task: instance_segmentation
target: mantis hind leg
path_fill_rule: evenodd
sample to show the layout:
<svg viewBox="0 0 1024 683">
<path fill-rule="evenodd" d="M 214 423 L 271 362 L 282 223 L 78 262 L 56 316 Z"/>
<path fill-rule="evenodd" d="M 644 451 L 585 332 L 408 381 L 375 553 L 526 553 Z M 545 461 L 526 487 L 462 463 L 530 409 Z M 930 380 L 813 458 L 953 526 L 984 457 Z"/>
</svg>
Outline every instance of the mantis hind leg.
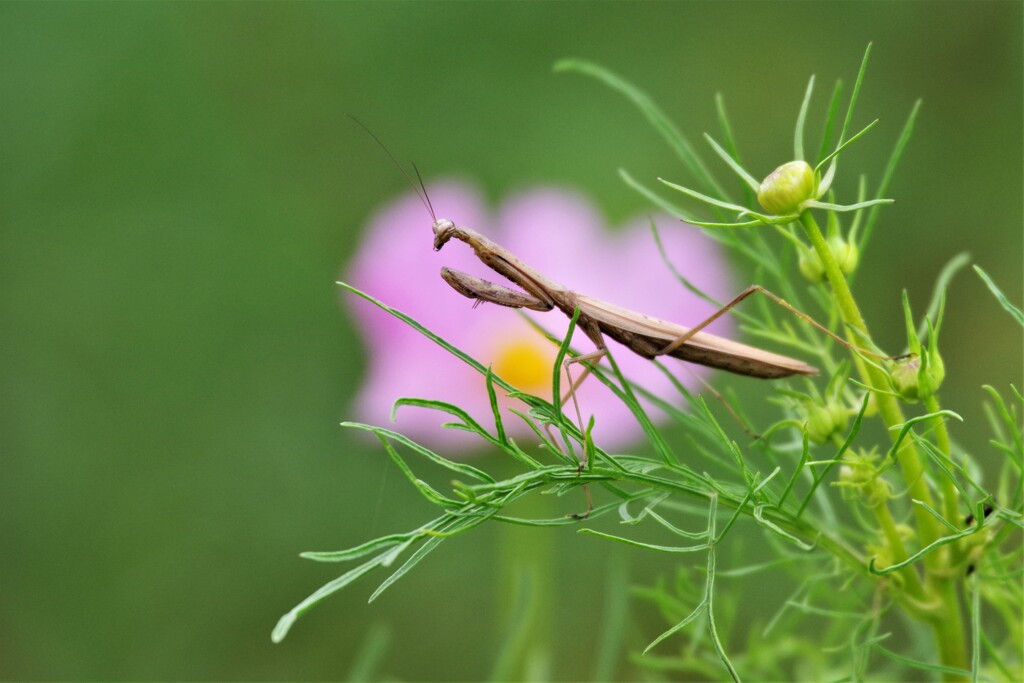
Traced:
<svg viewBox="0 0 1024 683">
<path fill-rule="evenodd" d="M 696 334 L 750 296 L 756 293 L 760 293 L 841 344 L 859 353 L 873 357 L 889 360 L 899 359 L 906 356 L 887 356 L 876 351 L 862 348 L 844 339 L 819 323 L 811 317 L 796 308 L 777 295 L 759 285 L 751 285 L 717 311 L 682 335 L 658 351 L 656 355 L 670 354 L 688 341 Z"/>
</svg>

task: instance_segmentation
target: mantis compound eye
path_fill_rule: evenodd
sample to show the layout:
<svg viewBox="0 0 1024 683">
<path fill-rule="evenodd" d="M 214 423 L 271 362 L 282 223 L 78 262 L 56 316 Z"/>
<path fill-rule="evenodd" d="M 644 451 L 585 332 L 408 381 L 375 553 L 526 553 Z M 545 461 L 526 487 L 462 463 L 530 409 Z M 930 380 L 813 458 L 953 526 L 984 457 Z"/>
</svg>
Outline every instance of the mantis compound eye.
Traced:
<svg viewBox="0 0 1024 683">
<path fill-rule="evenodd" d="M 441 218 L 435 221 L 433 225 L 433 231 L 436 237 L 441 237 L 454 228 L 454 223 L 450 220 Z"/>
</svg>

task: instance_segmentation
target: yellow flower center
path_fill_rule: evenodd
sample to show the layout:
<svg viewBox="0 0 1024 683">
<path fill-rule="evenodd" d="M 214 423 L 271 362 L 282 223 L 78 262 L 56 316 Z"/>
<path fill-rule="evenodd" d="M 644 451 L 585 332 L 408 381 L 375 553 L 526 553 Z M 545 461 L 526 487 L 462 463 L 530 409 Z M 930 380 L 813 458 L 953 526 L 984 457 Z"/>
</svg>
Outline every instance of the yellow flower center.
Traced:
<svg viewBox="0 0 1024 683">
<path fill-rule="evenodd" d="M 501 341 L 494 356 L 493 369 L 495 373 L 519 389 L 533 393 L 538 393 L 551 385 L 551 366 L 554 355 L 552 348 L 539 338 L 535 339 L 517 337 Z"/>
</svg>

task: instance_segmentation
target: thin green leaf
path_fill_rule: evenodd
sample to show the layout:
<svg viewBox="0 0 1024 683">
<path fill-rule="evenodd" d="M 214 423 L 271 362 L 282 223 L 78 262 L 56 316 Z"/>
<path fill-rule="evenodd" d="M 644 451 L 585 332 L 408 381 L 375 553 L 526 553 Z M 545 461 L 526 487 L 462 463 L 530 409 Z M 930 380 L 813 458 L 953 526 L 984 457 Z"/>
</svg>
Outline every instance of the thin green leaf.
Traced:
<svg viewBox="0 0 1024 683">
<path fill-rule="evenodd" d="M 1009 430 L 1015 445 L 1014 453 L 1016 462 L 1019 469 L 1024 462 L 1024 438 L 1021 431 L 1009 409 L 996 389 L 990 385 L 983 385 L 983 389 L 988 393 L 1001 419 Z"/>
<path fill-rule="evenodd" d="M 813 90 L 815 78 L 813 74 L 809 80 L 799 111 L 794 132 L 794 160 L 806 160 L 804 152 L 804 131 L 807 113 Z"/>
<path fill-rule="evenodd" d="M 489 403 L 494 418 L 497 437 L 499 442 L 503 445 L 510 445 L 504 428 L 496 393 L 494 386 L 494 374 L 491 366 L 488 366 L 486 376 L 486 386 Z"/>
<path fill-rule="evenodd" d="M 750 189 L 756 193 L 759 187 L 759 182 L 754 178 L 724 149 L 706 132 L 704 136 L 713 149 L 718 155 Z"/>
<path fill-rule="evenodd" d="M 610 350 L 606 350 L 606 357 L 614 375 L 620 384 L 621 390 L 620 396 L 637 420 L 645 434 L 652 444 L 664 462 L 671 465 L 678 465 L 679 460 L 661 433 L 655 426 L 637 399 L 630 382 L 626 380 Z"/>
<path fill-rule="evenodd" d="M 492 519 L 497 522 L 502 522 L 521 526 L 542 527 L 552 527 L 574 525 L 580 525 L 580 519 L 567 515 L 563 515 L 558 517 L 545 519 L 529 519 L 496 515 Z M 620 501 L 614 501 L 599 506 L 595 506 L 590 512 L 588 519 L 593 519 L 618 508 Z"/>
<path fill-rule="evenodd" d="M 708 548 L 708 555 L 706 569 L 705 600 L 707 607 L 709 633 L 716 652 L 721 662 L 728 672 L 732 680 L 736 683 L 740 681 L 739 675 L 727 654 L 718 633 L 714 609 L 714 583 L 716 575 L 716 543 L 711 543 Z M 717 537 L 716 530 L 717 496 L 712 496 L 710 500 L 708 519 L 708 536 L 713 539 Z"/>
<path fill-rule="evenodd" d="M 603 538 L 625 544 L 650 550 L 667 553 L 680 554 L 699 552 L 708 548 L 708 544 L 704 543 L 694 546 L 681 547 L 650 544 L 619 536 L 613 535 L 587 528 L 581 528 L 579 533 L 597 536 Z"/>
<path fill-rule="evenodd" d="M 699 288 L 683 275 L 681 271 L 677 268 L 667 252 L 660 236 L 660 231 L 655 223 L 653 219 L 649 218 L 649 223 L 653 237 L 662 261 L 674 276 L 688 291 L 710 304 L 716 308 L 721 308 L 723 303 L 712 297 Z"/>
<path fill-rule="evenodd" d="M 440 466 L 463 475 L 492 484 L 495 482 L 494 478 L 485 472 L 469 465 L 452 461 L 441 456 L 401 434 L 384 428 L 355 422 L 342 422 L 341 426 L 370 432 L 401 444 L 422 455 Z"/>
<path fill-rule="evenodd" d="M 948 287 L 955 275 L 970 262 L 970 255 L 966 252 L 961 252 L 948 261 L 939 274 L 934 285 L 932 297 L 927 308 L 925 316 L 918 327 L 917 331 L 919 338 L 924 338 L 926 330 L 926 321 L 935 319 L 941 302 Z"/>
<path fill-rule="evenodd" d="M 353 286 L 341 281 L 335 283 L 350 292 L 366 300 L 405 323 L 462 361 L 476 370 L 482 375 L 486 375 L 487 369 L 484 365 L 465 352 L 459 349 L 428 329 L 411 317 L 391 307 Z M 507 391 L 515 391 L 514 387 L 495 375 L 495 383 Z"/>
<path fill-rule="evenodd" d="M 660 524 L 671 532 L 682 537 L 697 540 L 703 539 L 705 542 L 704 547 L 706 547 L 707 541 L 705 531 L 695 532 L 690 532 L 679 528 L 657 513 L 652 510 L 645 508 L 645 513 Z"/>
<path fill-rule="evenodd" d="M 541 447 L 567 463 L 572 462 L 570 458 L 563 453 L 548 437 L 535 422 L 530 417 L 515 409 L 510 409 L 511 412 L 521 418 L 534 434 L 540 443 Z M 536 469 L 541 466 L 539 462 L 531 458 L 529 465 L 532 469 Z M 520 452 L 522 450 L 517 448 Z"/>
<path fill-rule="evenodd" d="M 976 265 L 972 267 L 982 279 L 1003 308 L 1021 325 L 1024 326 L 1024 312 L 1019 308 L 1012 304 L 983 269 Z"/>
<path fill-rule="evenodd" d="M 809 458 L 809 437 L 806 430 L 801 430 L 802 434 L 802 448 L 801 459 L 793 471 L 791 476 L 778 501 L 778 507 L 782 509 L 789 494 L 792 490 L 798 478 L 804 470 L 807 465 Z"/>
<path fill-rule="evenodd" d="M 497 440 L 491 435 L 463 409 L 453 404 L 437 400 L 408 397 L 404 397 L 396 400 L 393 404 L 390 419 L 394 421 L 398 408 L 406 406 L 423 408 L 440 411 L 454 416 L 460 419 L 462 425 L 466 430 L 478 434 L 494 444 Z"/>
<path fill-rule="evenodd" d="M 719 570 L 717 576 L 720 578 L 741 578 L 767 571 L 773 570 L 786 565 L 799 561 L 795 555 L 791 557 L 786 557 L 752 565 L 749 565 L 728 570 Z"/>
<path fill-rule="evenodd" d="M 915 103 L 887 163 L 877 190 L 875 194 L 879 197 L 887 193 L 896 168 L 904 150 L 910 139 L 913 131 L 915 121 L 922 103 L 919 98 Z M 867 246 L 879 214 L 880 207 L 876 206 L 870 210 L 864 229 L 864 233 L 859 244 L 862 254 Z"/>
<path fill-rule="evenodd" d="M 881 576 L 895 572 L 913 564 L 926 555 L 938 548 L 953 542 L 961 538 L 975 534 L 986 525 L 983 523 L 977 526 L 971 527 L 954 534 L 937 539 L 909 557 L 905 560 L 881 569 L 875 567 L 875 557 L 870 558 L 868 569 L 870 573 Z"/>
<path fill-rule="evenodd" d="M 859 432 L 863 421 L 870 398 L 869 394 L 865 394 L 859 412 L 851 427 L 850 432 L 834 458 L 834 461 L 839 461 L 848 449 Z M 811 488 L 798 509 L 796 516 L 799 518 L 810 501 L 816 489 L 834 465 L 828 465 L 814 480 Z"/>
<path fill-rule="evenodd" d="M 800 612 L 807 614 L 827 617 L 831 619 L 863 619 L 865 615 L 861 612 L 856 612 L 826 609 L 807 604 L 806 602 L 791 602 L 788 606 L 793 608 Z"/>
<path fill-rule="evenodd" d="M 865 207 L 884 204 L 891 204 L 895 201 L 891 199 L 874 199 L 847 205 L 842 205 L 817 201 L 818 200 L 807 200 L 801 205 L 806 208 L 816 208 L 829 211 L 842 212 L 856 211 Z"/>
<path fill-rule="evenodd" d="M 393 461 L 414 486 L 429 502 L 445 507 L 451 506 L 456 508 L 460 503 L 443 496 L 429 485 L 415 476 L 411 469 L 385 437 L 378 434 L 376 435 Z"/>
<path fill-rule="evenodd" d="M 351 570 L 322 586 L 302 601 L 279 619 L 271 634 L 272 642 L 279 643 L 283 641 L 295 621 L 311 608 L 315 606 L 334 593 L 342 589 L 381 564 L 379 556 Z"/>
<path fill-rule="evenodd" d="M 735 249 L 754 262 L 775 266 L 770 270 L 774 273 L 778 273 L 778 267 L 770 260 L 766 261 L 768 251 L 758 249 L 756 244 L 749 244 L 750 240 L 746 236 L 742 239 L 733 234 L 713 231 L 707 234 L 713 239 Z M 692 225 L 682 209 L 661 197 L 635 179 L 625 169 L 620 169 L 619 174 L 625 183 L 654 204 Z"/>
<path fill-rule="evenodd" d="M 562 421 L 562 408 L 561 387 L 562 371 L 581 312 L 580 308 L 576 307 L 570 319 L 567 331 L 559 346 L 553 366 L 552 393 L 552 403 L 558 423 Z"/>
<path fill-rule="evenodd" d="M 777 525 L 764 517 L 763 512 L 766 506 L 764 504 L 755 506 L 753 515 L 756 521 L 766 528 L 805 551 L 809 551 L 814 549 L 815 545 L 807 543 L 801 539 L 787 532 Z"/>
<path fill-rule="evenodd" d="M 712 229 L 718 229 L 747 228 L 758 227 L 767 223 L 764 221 L 756 220 L 741 222 L 716 222 L 702 221 L 694 219 L 685 219 L 684 217 L 685 222 L 695 226 Z"/>
<path fill-rule="evenodd" d="M 958 414 L 949 410 L 941 410 L 936 412 L 923 415 L 912 418 L 901 424 L 893 425 L 888 428 L 891 430 L 900 429 L 900 433 L 888 453 L 886 457 L 893 457 L 897 453 L 901 443 L 915 424 L 933 419 L 944 417 L 952 417 L 962 422 L 963 418 Z"/>
<path fill-rule="evenodd" d="M 941 523 L 953 532 L 957 533 L 961 530 L 945 519 L 939 512 L 923 501 L 915 499 L 911 499 L 911 502 L 923 508 L 927 511 Z"/>
<path fill-rule="evenodd" d="M 835 158 L 851 144 L 871 130 L 880 120 L 876 119 L 850 138 L 841 143 L 834 151 L 823 159 L 815 166 L 814 171 L 818 173 L 823 166 Z"/>
<path fill-rule="evenodd" d="M 738 519 L 740 515 L 745 509 L 748 503 L 757 490 L 753 487 L 749 487 L 743 499 L 739 502 L 730 518 L 727 522 L 718 538 L 714 539 L 713 543 L 717 543 L 721 541 L 729 531 Z M 776 468 L 776 474 L 780 469 Z"/>
<path fill-rule="evenodd" d="M 373 592 L 367 602 L 371 603 L 390 586 L 403 576 L 448 538 L 479 525 L 497 513 L 497 507 L 472 516 L 452 517 L 442 530 L 445 534 L 432 535 L 416 549 L 406 562 L 391 575 Z"/>
<path fill-rule="evenodd" d="M 706 610 L 706 602 L 702 601 L 685 618 L 661 634 L 650 643 L 646 647 L 643 652 L 645 655 L 662 641 L 684 628 L 690 623 L 700 616 Z"/>
<path fill-rule="evenodd" d="M 873 44 L 869 42 L 866 48 L 854 86 L 840 135 L 840 142 L 846 139 L 846 134 L 852 121 L 856 103 L 866 70 L 870 54 Z"/>
<path fill-rule="evenodd" d="M 972 672 L 957 668 L 940 665 L 913 659 L 900 655 L 876 644 L 872 648 L 888 658 L 909 667 L 938 674 L 942 674 L 951 680 L 971 677 Z M 982 676 L 977 680 L 992 681 L 994 680 L 987 676 Z"/>
<path fill-rule="evenodd" d="M 725 201 L 717 199 L 671 182 L 662 178 L 657 178 L 658 181 L 676 190 L 710 205 L 721 208 L 740 213 L 748 213 L 752 215 L 758 215 L 750 212 L 744 207 Z"/>
<path fill-rule="evenodd" d="M 661 208 L 674 216 L 683 220 L 689 222 L 685 210 L 662 197 L 646 186 L 635 179 L 624 169 L 620 168 L 618 171 L 619 175 L 624 181 L 629 186 L 635 190 L 653 204 Z"/>
<path fill-rule="evenodd" d="M 415 539 L 422 535 L 422 529 L 413 532 L 401 534 L 393 534 L 381 537 L 349 549 L 338 551 L 312 551 L 300 553 L 301 558 L 322 562 L 341 562 L 359 558 L 377 551 L 387 549 Z"/>
<path fill-rule="evenodd" d="M 738 164 L 742 164 L 742 162 L 726 109 L 723 95 L 719 91 L 715 96 L 716 112 L 722 137 L 725 144 L 725 147 L 729 154 Z M 746 204 L 753 205 L 755 200 L 756 190 L 752 192 L 749 186 L 744 185 L 743 188 Z"/>
<path fill-rule="evenodd" d="M 841 103 L 842 85 L 842 80 L 837 80 L 833 89 L 829 104 L 823 129 L 822 138 L 816 158 L 821 159 L 827 154 L 832 144 L 832 136 L 837 118 L 838 110 Z"/>
</svg>

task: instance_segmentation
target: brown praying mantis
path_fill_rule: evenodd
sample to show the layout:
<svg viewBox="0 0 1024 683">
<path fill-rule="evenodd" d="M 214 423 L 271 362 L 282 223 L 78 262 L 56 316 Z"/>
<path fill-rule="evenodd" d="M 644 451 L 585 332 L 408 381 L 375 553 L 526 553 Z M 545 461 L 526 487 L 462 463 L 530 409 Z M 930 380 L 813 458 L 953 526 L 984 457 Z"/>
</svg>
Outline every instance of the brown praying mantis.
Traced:
<svg viewBox="0 0 1024 683">
<path fill-rule="evenodd" d="M 404 175 L 427 209 L 433 221 L 434 249 L 438 252 L 453 238 L 470 246 L 481 262 L 519 287 L 520 291 L 447 267 L 442 268 L 441 277 L 457 292 L 475 301 L 545 312 L 556 308 L 572 319 L 578 309 L 577 324 L 596 347 L 597 351 L 567 359 L 566 365 L 600 360 L 607 352 L 605 336 L 613 339 L 644 358 L 653 359 L 664 355 L 745 376 L 768 379 L 784 378 L 795 375 L 812 376 L 819 372 L 816 368 L 802 361 L 701 331 L 752 294 L 759 292 L 847 347 L 878 358 L 895 358 L 857 347 L 834 333 L 760 285 L 751 285 L 710 316 L 692 328 L 648 316 L 572 290 L 551 280 L 481 233 L 436 216 L 421 177 L 413 164 L 419 184 L 419 188 L 383 143 L 365 126 L 356 120 L 384 150 Z M 575 400 L 575 390 L 591 370 L 587 367 L 579 379 L 570 383 L 570 388 L 562 403 L 571 396 Z M 582 425 L 577 404 L 577 417 Z"/>
<path fill-rule="evenodd" d="M 441 270 L 441 277 L 459 293 L 469 298 L 513 308 L 524 308 L 544 312 L 557 308 L 571 318 L 579 308 L 578 326 L 597 347 L 598 351 L 569 359 L 575 363 L 598 359 L 607 353 L 604 337 L 610 337 L 640 356 L 650 359 L 664 355 L 746 376 L 769 379 L 800 375 L 811 376 L 817 374 L 817 369 L 801 361 L 701 331 L 749 295 L 759 291 L 792 310 L 834 337 L 838 337 L 760 286 L 751 286 L 719 310 L 693 328 L 651 317 L 569 289 L 547 278 L 502 247 L 475 230 L 459 226 L 446 219 L 434 219 L 434 250 L 439 250 L 453 238 L 468 244 L 484 264 L 522 288 L 525 293 L 446 267 Z"/>
<path fill-rule="evenodd" d="M 701 331 L 747 297 L 757 292 L 764 294 L 844 344 L 848 343 L 758 284 L 749 287 L 713 314 L 692 328 L 651 317 L 569 289 L 549 279 L 519 259 L 505 248 L 476 231 L 435 217 L 424 189 L 425 203 L 433 216 L 434 248 L 437 252 L 453 238 L 468 244 L 482 263 L 525 290 L 521 292 L 448 267 L 442 267 L 441 277 L 457 292 L 477 302 L 488 302 L 512 308 L 523 308 L 544 312 L 557 308 L 571 319 L 578 309 L 577 325 L 595 345 L 597 351 L 566 359 L 565 366 L 567 373 L 570 364 L 597 361 L 607 354 L 606 335 L 644 358 L 652 359 L 664 355 L 746 376 L 769 379 L 799 375 L 814 376 L 819 370 L 801 361 Z M 588 365 L 575 383 L 570 376 L 570 387 L 561 404 L 571 396 L 581 431 L 584 423 L 574 393 L 591 370 Z M 586 455 L 579 463 L 580 472 L 586 467 Z"/>
</svg>

